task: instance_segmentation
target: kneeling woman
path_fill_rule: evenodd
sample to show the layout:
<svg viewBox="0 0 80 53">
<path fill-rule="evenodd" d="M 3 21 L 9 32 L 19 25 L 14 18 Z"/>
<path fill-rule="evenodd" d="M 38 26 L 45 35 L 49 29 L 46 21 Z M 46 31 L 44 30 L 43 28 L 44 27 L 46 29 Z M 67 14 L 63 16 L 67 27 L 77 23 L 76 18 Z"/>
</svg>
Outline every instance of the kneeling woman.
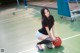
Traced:
<svg viewBox="0 0 80 53">
<path fill-rule="evenodd" d="M 42 19 L 41 23 L 42 21 L 42 28 L 37 31 L 36 37 L 40 40 L 41 40 L 41 41 L 37 43 L 37 46 L 40 51 L 43 51 L 43 49 L 41 45 L 43 44 L 47 44 L 46 45 L 50 43 L 51 43 L 52 40 L 54 40 L 55 42 L 56 38 L 55 40 L 54 27 L 54 18 L 51 14 L 50 16 L 50 12 L 47 8 L 43 8 L 41 11 Z M 47 48 L 51 48 L 53 47 L 49 47 Z M 51 32 L 50 31 L 52 31 L 52 35 Z"/>
</svg>

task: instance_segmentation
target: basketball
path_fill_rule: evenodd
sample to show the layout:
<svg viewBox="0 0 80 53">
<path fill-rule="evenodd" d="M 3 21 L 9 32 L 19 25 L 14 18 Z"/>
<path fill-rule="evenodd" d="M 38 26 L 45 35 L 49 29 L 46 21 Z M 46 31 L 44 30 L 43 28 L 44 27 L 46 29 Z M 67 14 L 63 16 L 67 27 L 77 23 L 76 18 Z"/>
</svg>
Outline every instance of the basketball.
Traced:
<svg viewBox="0 0 80 53">
<path fill-rule="evenodd" d="M 60 37 L 56 37 L 56 41 L 52 41 L 53 45 L 56 47 L 57 47 L 61 46 L 62 42 L 61 38 Z"/>
</svg>

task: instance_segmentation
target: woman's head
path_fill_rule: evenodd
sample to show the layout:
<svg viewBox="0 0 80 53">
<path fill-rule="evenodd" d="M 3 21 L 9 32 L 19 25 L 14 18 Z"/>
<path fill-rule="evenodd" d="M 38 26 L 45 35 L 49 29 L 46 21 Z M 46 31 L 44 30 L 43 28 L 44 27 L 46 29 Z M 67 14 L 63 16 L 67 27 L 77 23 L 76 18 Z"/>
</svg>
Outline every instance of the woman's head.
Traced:
<svg viewBox="0 0 80 53">
<path fill-rule="evenodd" d="M 49 12 L 48 8 L 43 8 L 41 11 L 42 19 L 47 18 L 50 16 L 50 10 Z"/>
</svg>

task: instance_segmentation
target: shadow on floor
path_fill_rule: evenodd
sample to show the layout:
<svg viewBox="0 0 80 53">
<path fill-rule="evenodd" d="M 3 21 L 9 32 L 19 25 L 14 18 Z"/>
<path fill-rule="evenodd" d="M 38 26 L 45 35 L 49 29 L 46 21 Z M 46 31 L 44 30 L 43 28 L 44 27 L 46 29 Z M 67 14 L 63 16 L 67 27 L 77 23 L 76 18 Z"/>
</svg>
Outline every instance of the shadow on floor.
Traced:
<svg viewBox="0 0 80 53">
<path fill-rule="evenodd" d="M 63 46 L 59 46 L 61 47 L 57 47 L 52 49 L 44 48 L 46 49 L 42 52 L 38 52 L 41 53 L 65 53 L 63 52 L 64 48 Z"/>
</svg>

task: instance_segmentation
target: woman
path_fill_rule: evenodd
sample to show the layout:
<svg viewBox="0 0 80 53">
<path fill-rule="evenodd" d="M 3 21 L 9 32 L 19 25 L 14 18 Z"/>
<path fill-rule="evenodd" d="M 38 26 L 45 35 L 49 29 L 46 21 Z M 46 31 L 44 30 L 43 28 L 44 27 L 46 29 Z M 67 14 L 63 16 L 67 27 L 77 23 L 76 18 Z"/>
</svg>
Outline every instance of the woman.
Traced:
<svg viewBox="0 0 80 53">
<path fill-rule="evenodd" d="M 54 40 L 56 40 L 54 32 L 54 18 L 51 14 L 50 16 L 50 12 L 47 8 L 43 8 L 41 11 L 42 19 L 42 28 L 37 31 L 36 37 L 40 40 L 42 40 L 36 44 L 38 45 L 37 46 L 40 51 L 43 51 L 43 49 L 41 45 L 43 44 L 47 44 L 46 45 L 50 43 L 51 43 L 52 40 L 56 41 Z M 49 47 L 47 48 L 51 48 L 53 47 Z M 51 32 L 50 31 L 52 31 L 52 35 Z"/>
</svg>

